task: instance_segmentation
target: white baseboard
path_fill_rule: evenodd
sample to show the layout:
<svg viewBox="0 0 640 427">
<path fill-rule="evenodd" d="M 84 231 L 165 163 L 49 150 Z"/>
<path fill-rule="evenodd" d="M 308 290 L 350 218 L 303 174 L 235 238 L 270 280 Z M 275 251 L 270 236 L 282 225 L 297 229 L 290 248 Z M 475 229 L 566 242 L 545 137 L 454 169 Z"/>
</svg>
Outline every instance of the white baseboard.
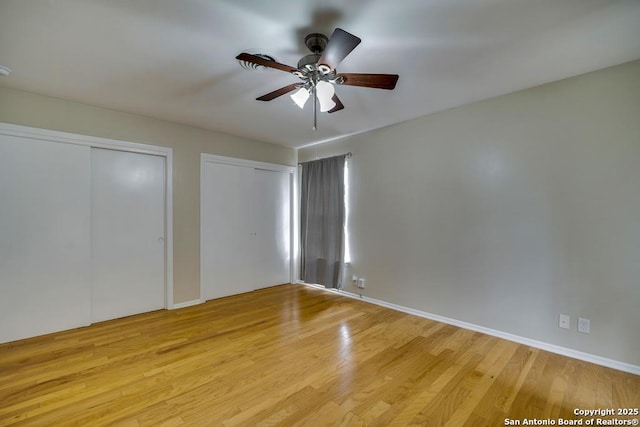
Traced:
<svg viewBox="0 0 640 427">
<path fill-rule="evenodd" d="M 187 307 L 200 304 L 203 302 L 201 299 L 195 299 L 197 300 L 193 300 L 174 304 L 168 307 L 169 310 L 178 309 Z"/>
<path fill-rule="evenodd" d="M 450 318 L 418 310 L 360 295 L 350 292 L 342 290 L 326 288 L 322 286 L 310 284 L 299 281 L 296 283 L 324 290 L 351 298 L 392 309 L 432 320 L 456 326 L 465 329 L 471 330 L 547 351 L 580 360 L 611 368 L 636 375 L 640 375 L 640 366 L 603 357 L 540 341 L 527 338 L 497 330 Z"/>
</svg>

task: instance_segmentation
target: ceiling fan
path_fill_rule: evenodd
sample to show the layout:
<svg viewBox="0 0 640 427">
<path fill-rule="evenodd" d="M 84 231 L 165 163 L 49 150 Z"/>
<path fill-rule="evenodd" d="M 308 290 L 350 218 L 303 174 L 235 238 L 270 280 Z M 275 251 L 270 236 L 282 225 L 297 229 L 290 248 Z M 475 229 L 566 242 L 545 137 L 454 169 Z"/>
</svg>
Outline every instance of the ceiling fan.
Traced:
<svg viewBox="0 0 640 427">
<path fill-rule="evenodd" d="M 320 103 L 320 111 L 331 113 L 341 110 L 345 107 L 335 93 L 335 85 L 345 85 L 366 87 L 391 90 L 395 88 L 399 76 L 394 74 L 337 73 L 336 68 L 353 49 L 360 43 L 361 39 L 337 27 L 329 39 L 325 34 L 315 33 L 310 34 L 305 37 L 305 45 L 310 49 L 312 53 L 301 58 L 297 64 L 297 68 L 277 62 L 264 55 L 259 56 L 247 53 L 242 53 L 236 57 L 237 60 L 280 70 L 291 73 L 299 78 L 301 82 L 293 83 L 257 98 L 261 101 L 270 101 L 285 94 L 296 91 L 290 96 L 301 109 L 309 98 L 313 97 L 313 130 L 317 130 L 317 117 L 316 104 Z"/>
</svg>

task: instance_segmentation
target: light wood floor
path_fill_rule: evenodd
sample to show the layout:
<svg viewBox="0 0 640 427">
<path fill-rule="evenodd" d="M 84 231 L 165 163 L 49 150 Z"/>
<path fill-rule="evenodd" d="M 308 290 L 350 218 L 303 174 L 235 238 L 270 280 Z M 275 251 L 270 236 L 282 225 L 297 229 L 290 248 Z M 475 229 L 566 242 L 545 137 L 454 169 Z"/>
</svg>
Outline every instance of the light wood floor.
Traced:
<svg viewBox="0 0 640 427">
<path fill-rule="evenodd" d="M 573 409 L 640 408 L 640 377 L 578 361 L 478 333 L 431 321 L 300 285 L 284 285 L 174 311 L 159 311 L 96 324 L 90 327 L 0 345 L 0 425 L 36 425 L 93 426 L 111 424 L 128 426 L 215 425 L 394 426 L 505 426 L 505 418 L 581 419 L 573 415 Z"/>
</svg>

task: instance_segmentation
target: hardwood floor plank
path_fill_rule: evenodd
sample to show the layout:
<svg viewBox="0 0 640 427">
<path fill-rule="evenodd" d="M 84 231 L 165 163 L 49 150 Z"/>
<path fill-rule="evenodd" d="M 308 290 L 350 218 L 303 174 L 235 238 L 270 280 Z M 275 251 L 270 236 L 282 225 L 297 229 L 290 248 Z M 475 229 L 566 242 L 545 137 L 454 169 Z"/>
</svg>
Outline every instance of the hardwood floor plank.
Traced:
<svg viewBox="0 0 640 427">
<path fill-rule="evenodd" d="M 172 311 L 163 310 L 96 324 L 88 327 L 0 345 L 0 426 L 34 425 L 39 426 L 157 426 L 162 425 L 265 426 L 282 425 L 325 426 L 503 426 L 505 418 L 573 418 L 573 408 L 640 407 L 640 377 L 608 369 L 478 333 L 399 312 L 302 285 L 284 285 Z"/>
</svg>

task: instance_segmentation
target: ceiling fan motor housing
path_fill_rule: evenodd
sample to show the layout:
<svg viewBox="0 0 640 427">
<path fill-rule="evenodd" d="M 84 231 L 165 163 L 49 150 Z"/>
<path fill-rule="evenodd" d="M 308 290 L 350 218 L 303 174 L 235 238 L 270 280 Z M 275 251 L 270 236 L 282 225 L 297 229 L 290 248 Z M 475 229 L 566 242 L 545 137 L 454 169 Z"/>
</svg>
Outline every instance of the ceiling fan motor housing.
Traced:
<svg viewBox="0 0 640 427">
<path fill-rule="evenodd" d="M 305 44 L 314 54 L 303 57 L 298 64 L 298 68 L 301 69 L 306 65 L 311 65 L 321 73 L 326 74 L 330 72 L 331 68 L 323 64 L 316 65 L 328 43 L 329 39 L 326 35 L 318 33 L 311 33 L 305 37 Z"/>
<path fill-rule="evenodd" d="M 308 69 L 312 69 L 315 68 L 316 64 L 319 59 L 321 55 L 317 54 L 313 53 L 315 54 L 310 54 L 303 57 L 299 60 L 297 65 L 300 70 Z"/>
<path fill-rule="evenodd" d="M 329 39 L 326 35 L 318 33 L 311 33 L 305 37 L 305 45 L 315 54 L 321 54 L 326 47 Z"/>
</svg>

